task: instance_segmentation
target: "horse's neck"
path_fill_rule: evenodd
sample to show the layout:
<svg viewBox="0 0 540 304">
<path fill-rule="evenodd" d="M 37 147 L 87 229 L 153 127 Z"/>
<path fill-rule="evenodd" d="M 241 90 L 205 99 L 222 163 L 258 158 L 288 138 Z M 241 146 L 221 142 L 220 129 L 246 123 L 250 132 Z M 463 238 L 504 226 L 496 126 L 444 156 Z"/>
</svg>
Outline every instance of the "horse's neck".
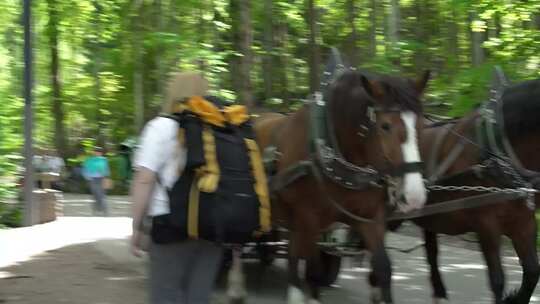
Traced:
<svg viewBox="0 0 540 304">
<path fill-rule="evenodd" d="M 537 156 L 540 152 L 540 132 L 534 132 L 518 138 L 509 138 L 510 143 L 517 157 L 525 169 L 536 171 L 540 171 L 540 157 Z"/>
<path fill-rule="evenodd" d="M 361 137 L 357 132 L 353 126 L 348 126 L 347 124 L 334 119 L 335 123 L 334 132 L 336 132 L 336 137 L 338 147 L 345 160 L 357 166 L 365 166 L 372 163 L 367 152 L 371 150 L 375 150 L 375 143 L 372 137 L 367 138 Z"/>
<path fill-rule="evenodd" d="M 460 142 L 466 138 L 473 141 L 475 140 L 475 120 L 478 113 L 475 112 L 460 119 L 455 122 L 451 122 L 424 129 L 422 133 L 422 139 L 420 143 L 420 147 L 422 158 L 427 165 L 428 171 L 432 170 L 436 170 L 441 163 L 445 162 L 447 157 L 456 146 L 461 144 Z M 458 172 L 466 167 L 474 165 L 479 161 L 481 155 L 477 146 L 465 144 L 463 151 L 459 154 L 451 167 L 455 167 Z M 435 172 L 428 172 L 429 175 Z"/>
<path fill-rule="evenodd" d="M 309 143 L 309 130 L 310 126 L 309 113 L 305 107 L 304 107 L 294 113 L 278 121 L 273 127 L 273 135 L 276 141 L 278 148 L 282 154 L 282 157 L 280 163 L 285 166 L 293 164 L 299 161 L 305 160 L 310 158 L 308 145 Z"/>
</svg>

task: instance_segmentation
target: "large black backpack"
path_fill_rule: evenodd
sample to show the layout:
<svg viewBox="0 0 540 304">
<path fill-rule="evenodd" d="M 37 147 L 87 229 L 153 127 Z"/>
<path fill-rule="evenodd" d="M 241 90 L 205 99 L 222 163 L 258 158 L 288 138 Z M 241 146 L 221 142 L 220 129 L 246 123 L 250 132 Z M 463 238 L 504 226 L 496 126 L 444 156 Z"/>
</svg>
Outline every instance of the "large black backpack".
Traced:
<svg viewBox="0 0 540 304">
<path fill-rule="evenodd" d="M 179 140 L 183 142 L 187 149 L 186 166 L 179 178 L 168 192 L 170 205 L 170 214 L 153 217 L 152 237 L 155 243 L 166 243 L 184 240 L 188 238 L 228 243 L 244 243 L 263 233 L 268 232 L 270 228 L 270 210 L 267 186 L 259 150 L 255 142 L 251 124 L 245 108 L 240 106 L 224 107 L 219 99 L 212 97 L 194 97 L 184 103 L 182 111 L 169 117 L 179 122 L 180 130 Z"/>
</svg>

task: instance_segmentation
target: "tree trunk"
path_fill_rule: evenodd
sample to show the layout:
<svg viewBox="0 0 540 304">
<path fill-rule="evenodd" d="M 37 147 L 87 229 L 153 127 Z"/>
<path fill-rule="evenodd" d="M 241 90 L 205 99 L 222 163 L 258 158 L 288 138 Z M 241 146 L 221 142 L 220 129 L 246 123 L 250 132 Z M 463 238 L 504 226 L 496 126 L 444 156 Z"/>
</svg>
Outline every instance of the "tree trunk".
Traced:
<svg viewBox="0 0 540 304">
<path fill-rule="evenodd" d="M 101 99 L 101 83 L 100 79 L 101 61 L 101 53 L 100 55 L 101 49 L 97 43 L 94 48 L 94 60 L 93 75 L 95 83 L 94 89 L 95 89 L 96 110 L 95 115 L 97 130 L 96 129 L 97 138 L 97 142 L 98 146 L 104 147 L 105 144 L 105 140 L 103 132 L 104 128 L 104 121 L 101 114 L 101 106 L 102 108 Z"/>
<path fill-rule="evenodd" d="M 142 46 L 141 42 L 142 38 L 142 32 L 139 17 L 134 17 L 132 21 L 134 25 L 133 34 L 134 32 L 133 41 L 133 50 L 134 54 L 133 69 L 133 91 L 135 103 L 135 124 L 136 132 L 140 132 L 142 130 L 144 122 L 144 86 L 143 79 Z M 142 16 L 143 8 L 143 4 L 141 0 L 135 10 L 137 16 Z"/>
<path fill-rule="evenodd" d="M 283 109 L 288 111 L 289 99 L 289 93 L 288 68 L 288 59 L 287 55 L 288 45 L 288 26 L 286 22 L 279 22 L 277 28 L 277 32 L 276 36 L 279 47 L 278 48 L 280 55 L 281 56 L 277 56 L 276 60 L 279 64 L 278 63 L 279 73 L 279 77 L 280 97 L 283 103 Z"/>
<path fill-rule="evenodd" d="M 390 12 L 388 19 L 388 36 L 390 49 L 392 50 L 396 48 L 399 41 L 400 17 L 400 11 L 399 0 L 391 0 Z"/>
<path fill-rule="evenodd" d="M 232 83 L 236 83 L 235 89 L 237 94 L 237 102 L 244 104 L 251 108 L 254 108 L 254 102 L 252 94 L 252 88 L 250 76 L 250 72 L 252 63 L 252 54 L 251 49 L 253 37 L 252 36 L 251 13 L 251 4 L 250 0 L 230 0 L 230 10 L 232 18 L 232 28 L 234 39 L 235 51 L 241 55 L 239 56 L 235 56 L 232 63 L 236 68 L 231 70 L 237 72 L 231 76 L 235 79 L 238 79 Z"/>
<path fill-rule="evenodd" d="M 426 43 L 426 30 L 427 21 L 425 17 L 425 10 L 424 1 L 416 0 L 414 7 L 416 16 L 416 20 L 420 23 L 415 27 L 415 31 L 416 41 L 421 45 Z M 425 68 L 426 62 L 425 63 L 426 57 L 425 51 L 426 45 L 417 49 L 414 55 L 415 64 L 414 65 L 416 70 L 415 72 L 421 71 Z"/>
<path fill-rule="evenodd" d="M 485 57 L 484 50 L 482 46 L 483 40 L 484 42 L 484 37 L 485 33 L 481 31 L 476 30 L 472 27 L 473 23 L 477 20 L 476 14 L 470 13 L 471 32 L 472 54 L 472 65 L 477 66 L 481 65 L 484 61 Z"/>
<path fill-rule="evenodd" d="M 158 49 L 155 53 L 155 61 L 157 69 L 156 82 L 157 95 L 159 100 L 163 103 L 164 89 L 164 77 L 165 72 L 163 56 L 165 55 L 164 48 L 158 43 Z M 165 31 L 165 17 L 163 13 L 163 5 L 162 0 L 155 0 L 155 8 L 157 25 L 156 25 L 158 34 Z"/>
<path fill-rule="evenodd" d="M 97 138 L 96 139 L 98 145 L 104 148 L 105 142 L 105 138 L 103 132 L 105 124 L 104 120 L 101 115 L 101 83 L 100 79 L 101 63 L 101 48 L 100 44 L 101 42 L 100 38 L 101 32 L 101 24 L 100 20 L 101 18 L 102 8 L 98 1 L 99 0 L 94 0 L 93 4 L 95 8 L 94 21 L 95 31 L 94 33 L 95 37 L 93 42 L 92 40 L 93 65 L 92 74 L 93 74 L 96 105 L 95 113 L 96 131 Z"/>
<path fill-rule="evenodd" d="M 348 56 L 350 63 L 353 67 L 357 67 L 359 64 L 359 50 L 357 45 L 358 39 L 358 34 L 355 23 L 356 23 L 357 15 L 356 0 L 347 0 L 346 4 L 347 16 L 347 22 L 351 28 L 351 32 L 348 38 Z"/>
<path fill-rule="evenodd" d="M 197 37 L 198 47 L 202 49 L 203 45 L 206 41 L 206 23 L 204 19 L 204 12 L 206 11 L 205 2 L 206 1 L 200 0 L 199 3 L 199 7 L 198 12 L 199 16 L 198 25 L 198 33 Z M 204 74 L 206 70 L 207 66 L 206 67 L 207 64 L 205 58 L 201 57 L 197 59 L 197 65 L 200 72 Z"/>
<path fill-rule="evenodd" d="M 369 32 L 369 51 L 368 53 L 370 58 L 375 58 L 377 55 L 377 36 L 376 38 L 377 32 L 377 0 L 370 0 L 370 8 L 369 19 L 370 23 Z"/>
<path fill-rule="evenodd" d="M 52 110 L 54 118 L 55 132 L 54 138 L 55 142 L 55 147 L 58 153 L 62 158 L 66 159 L 68 155 L 67 146 L 66 133 L 64 123 L 64 118 L 65 118 L 62 98 L 61 93 L 60 72 L 60 68 L 58 48 L 58 38 L 59 34 L 58 29 L 59 20 L 57 4 L 56 0 L 47 0 L 49 19 L 47 30 L 50 50 L 51 54 L 51 61 L 50 72 L 52 91 Z"/>
<path fill-rule="evenodd" d="M 272 53 L 274 44 L 273 37 L 273 5 L 272 0 L 264 0 L 264 10 L 265 14 L 264 25 L 264 33 L 263 46 L 264 52 L 263 63 L 263 67 L 264 93 L 265 99 L 267 100 L 273 97 L 273 59 L 274 57 Z"/>
<path fill-rule="evenodd" d="M 133 70 L 133 91 L 135 103 L 135 124 L 136 132 L 140 132 L 142 130 L 144 122 L 144 93 L 142 71 L 142 63 L 136 63 Z M 134 45 L 135 58 L 141 59 L 140 52 L 140 45 Z"/>
<path fill-rule="evenodd" d="M 449 48 L 450 52 L 449 57 L 454 58 L 455 63 L 457 68 L 459 64 L 459 28 L 458 21 L 459 23 L 457 12 L 455 7 L 451 6 L 451 17 L 448 21 L 449 39 Z"/>
<path fill-rule="evenodd" d="M 314 92 L 319 90 L 320 84 L 319 66 L 320 64 L 320 53 L 318 41 L 318 27 L 317 25 L 318 21 L 317 11 L 314 4 L 314 0 L 307 0 L 307 4 L 306 13 L 309 31 L 309 59 L 308 57 L 309 65 L 309 84 L 310 92 Z"/>
</svg>

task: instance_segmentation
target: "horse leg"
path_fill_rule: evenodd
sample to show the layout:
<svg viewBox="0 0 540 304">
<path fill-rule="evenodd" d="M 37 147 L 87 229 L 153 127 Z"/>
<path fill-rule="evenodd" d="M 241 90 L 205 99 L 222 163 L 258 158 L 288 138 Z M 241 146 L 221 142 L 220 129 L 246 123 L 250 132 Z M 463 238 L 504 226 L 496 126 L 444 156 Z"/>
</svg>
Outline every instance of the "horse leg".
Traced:
<svg viewBox="0 0 540 304">
<path fill-rule="evenodd" d="M 501 263 L 500 252 L 500 246 L 501 236 L 498 232 L 491 230 L 485 230 L 478 233 L 481 249 L 487 265 L 488 269 L 489 281 L 491 289 L 494 295 L 495 303 L 498 304 L 503 304 L 503 299 L 502 301 L 505 281 L 504 274 Z"/>
<path fill-rule="evenodd" d="M 288 258 L 288 282 L 289 286 L 288 289 L 287 304 L 305 304 L 305 297 L 302 290 L 301 285 L 301 281 L 298 272 L 299 258 L 290 254 Z"/>
<path fill-rule="evenodd" d="M 311 247 L 307 236 L 311 234 L 305 229 L 307 225 L 296 225 L 295 228 L 299 227 L 291 232 L 289 247 L 288 266 L 288 297 L 287 304 L 305 304 L 306 300 L 303 290 L 303 281 L 299 275 L 299 269 L 300 257 L 306 257 L 307 247 Z M 302 223 L 305 224 L 307 221 L 303 219 Z M 307 271 L 307 262 L 306 264 L 305 271 Z"/>
<path fill-rule="evenodd" d="M 446 289 L 442 280 L 441 274 L 439 270 L 438 257 L 438 242 L 436 233 L 423 229 L 424 235 L 425 249 L 427 261 L 430 267 L 430 280 L 432 285 L 433 291 L 433 303 L 436 304 L 442 303 L 448 299 Z"/>
<path fill-rule="evenodd" d="M 247 292 L 245 286 L 245 280 L 242 267 L 242 261 L 241 257 L 242 253 L 242 247 L 235 247 L 232 251 L 232 264 L 228 274 L 228 285 L 227 294 L 230 300 L 230 303 L 243 303 L 247 296 Z"/>
<path fill-rule="evenodd" d="M 320 300 L 320 288 L 322 285 L 322 268 L 320 256 L 320 250 L 317 244 L 319 237 L 319 229 L 316 217 L 309 217 L 309 220 L 303 221 L 303 231 L 305 231 L 304 237 L 302 239 L 302 256 L 306 258 L 306 263 L 304 272 L 309 294 L 309 299 L 308 304 L 318 304 Z"/>
<path fill-rule="evenodd" d="M 360 230 L 365 241 L 367 249 L 371 252 L 371 261 L 372 271 L 369 277 L 369 281 L 372 288 L 371 299 L 372 303 L 381 303 L 381 299 L 383 303 L 393 303 L 391 292 L 391 273 L 392 275 L 391 263 L 384 246 L 384 241 L 385 225 L 380 223 L 368 223 L 360 225 Z"/>
<path fill-rule="evenodd" d="M 536 249 L 537 229 L 534 214 L 531 214 L 530 218 L 527 219 L 525 225 L 519 225 L 519 228 L 514 233 L 510 235 L 513 245 L 521 263 L 523 271 L 521 287 L 517 292 L 513 292 L 507 295 L 504 300 L 504 303 L 511 304 L 524 304 L 529 303 L 530 299 L 539 279 L 540 273 L 540 268 Z"/>
<path fill-rule="evenodd" d="M 322 274 L 322 267 L 320 259 L 320 255 L 318 249 L 319 248 L 315 248 L 315 254 L 308 259 L 306 265 L 306 270 L 305 275 L 309 290 L 310 299 L 308 304 L 318 304 L 320 300 L 320 287 L 322 286 L 321 282 Z"/>
</svg>

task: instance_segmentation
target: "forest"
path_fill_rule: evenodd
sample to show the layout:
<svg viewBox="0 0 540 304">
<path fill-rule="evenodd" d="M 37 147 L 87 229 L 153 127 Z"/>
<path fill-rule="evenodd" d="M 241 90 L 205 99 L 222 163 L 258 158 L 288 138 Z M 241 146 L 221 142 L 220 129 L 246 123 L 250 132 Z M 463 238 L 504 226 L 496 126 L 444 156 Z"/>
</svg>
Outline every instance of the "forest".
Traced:
<svg viewBox="0 0 540 304">
<path fill-rule="evenodd" d="M 34 108 L 34 145 L 36 149 L 54 149 L 68 162 L 84 154 L 85 148 L 98 143 L 113 154 L 119 143 L 137 136 L 145 122 L 158 114 L 168 73 L 186 70 L 201 70 L 211 83 L 212 93 L 234 102 L 281 111 L 293 109 L 317 88 L 325 59 L 331 47 L 338 47 L 351 65 L 370 72 L 416 77 L 428 68 L 434 74 L 424 101 L 436 112 L 451 116 L 462 115 L 486 98 L 494 66 L 499 64 L 513 82 L 540 77 L 540 0 L 519 1 L 505 0 L 238 0 L 33 0 Z M 1 0 L 0 5 L 0 180 L 0 203 L 14 193 L 14 176 L 21 164 L 23 141 L 23 53 L 22 0 Z"/>
</svg>

